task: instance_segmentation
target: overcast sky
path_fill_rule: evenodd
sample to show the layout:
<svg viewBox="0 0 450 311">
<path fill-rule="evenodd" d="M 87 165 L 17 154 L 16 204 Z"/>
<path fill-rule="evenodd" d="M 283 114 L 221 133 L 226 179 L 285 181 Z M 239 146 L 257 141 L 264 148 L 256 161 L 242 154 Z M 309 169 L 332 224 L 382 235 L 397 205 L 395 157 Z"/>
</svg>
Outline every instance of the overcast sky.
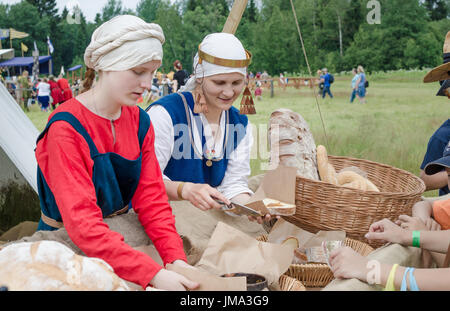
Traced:
<svg viewBox="0 0 450 311">
<path fill-rule="evenodd" d="M 56 0 L 60 14 L 66 5 L 69 5 L 69 9 L 74 3 L 78 3 L 84 15 L 88 21 L 94 21 L 96 14 L 101 12 L 101 10 L 109 0 Z M 137 5 L 141 0 L 122 0 L 122 3 L 125 8 L 130 8 L 135 10 Z M 14 4 L 19 2 L 22 0 L 0 0 L 0 3 L 5 4 Z"/>
</svg>

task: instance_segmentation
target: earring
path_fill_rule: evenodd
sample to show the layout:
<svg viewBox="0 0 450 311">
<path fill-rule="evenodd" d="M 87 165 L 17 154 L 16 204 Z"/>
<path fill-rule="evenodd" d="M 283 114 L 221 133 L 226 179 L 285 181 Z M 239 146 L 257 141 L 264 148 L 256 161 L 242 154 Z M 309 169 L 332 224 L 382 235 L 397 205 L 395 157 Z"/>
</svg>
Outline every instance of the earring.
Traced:
<svg viewBox="0 0 450 311">
<path fill-rule="evenodd" d="M 256 114 L 254 103 L 251 92 L 248 87 L 247 85 L 244 91 L 240 105 L 240 114 Z"/>
<path fill-rule="evenodd" d="M 197 85 L 193 92 L 194 104 L 194 113 L 207 113 L 208 111 L 205 97 L 204 96 L 203 91 L 201 87 L 201 84 L 197 84 Z"/>
</svg>

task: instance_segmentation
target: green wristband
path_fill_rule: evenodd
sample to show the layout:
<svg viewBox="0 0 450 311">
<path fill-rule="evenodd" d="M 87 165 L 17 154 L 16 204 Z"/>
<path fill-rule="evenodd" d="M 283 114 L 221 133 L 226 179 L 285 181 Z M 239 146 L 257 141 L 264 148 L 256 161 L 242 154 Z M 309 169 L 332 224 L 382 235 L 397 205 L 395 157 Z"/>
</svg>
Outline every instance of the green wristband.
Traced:
<svg viewBox="0 0 450 311">
<path fill-rule="evenodd" d="M 415 247 L 420 248 L 420 231 L 413 231 L 412 234 L 412 246 Z"/>
</svg>

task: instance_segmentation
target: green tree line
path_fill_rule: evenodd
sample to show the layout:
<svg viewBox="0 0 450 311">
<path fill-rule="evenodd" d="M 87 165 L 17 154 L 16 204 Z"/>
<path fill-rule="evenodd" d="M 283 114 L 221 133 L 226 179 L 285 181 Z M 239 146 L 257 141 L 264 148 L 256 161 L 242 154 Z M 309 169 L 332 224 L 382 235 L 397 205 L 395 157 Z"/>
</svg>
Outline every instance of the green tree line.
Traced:
<svg viewBox="0 0 450 311">
<path fill-rule="evenodd" d="M 334 72 L 347 71 L 358 65 L 362 65 L 369 71 L 381 71 L 402 69 L 434 67 L 442 62 L 442 48 L 445 36 L 450 29 L 450 0 L 293 0 L 309 63 L 313 73 L 320 68 L 325 67 Z M 54 47 L 53 60 L 56 73 L 62 65 L 66 68 L 74 65 L 83 64 L 83 55 L 93 32 L 100 24 L 119 14 L 132 14 L 162 26 L 166 39 L 162 71 L 170 72 L 174 60 L 179 59 L 190 73 L 194 55 L 203 37 L 209 33 L 221 31 L 231 8 L 233 0 L 141 0 L 135 10 L 125 9 L 121 0 L 109 0 L 92 22 L 88 22 L 82 10 L 63 10 L 60 14 L 56 7 L 56 0 L 24 0 L 14 5 L 0 4 L 0 28 L 13 28 L 30 34 L 28 38 L 12 40 L 17 56 L 21 56 L 20 41 L 29 46 L 29 57 L 35 40 L 42 56 L 47 53 L 46 37 L 50 37 Z M 296 26 L 290 0 L 249 0 L 236 34 L 253 56 L 253 61 L 249 69 L 253 71 L 266 71 L 274 76 L 282 72 L 308 74 L 307 67 Z M 368 17 L 375 12 L 374 2 L 379 4 L 379 23 L 369 23 Z M 9 40 L 3 40 L 2 46 L 9 46 Z"/>
</svg>

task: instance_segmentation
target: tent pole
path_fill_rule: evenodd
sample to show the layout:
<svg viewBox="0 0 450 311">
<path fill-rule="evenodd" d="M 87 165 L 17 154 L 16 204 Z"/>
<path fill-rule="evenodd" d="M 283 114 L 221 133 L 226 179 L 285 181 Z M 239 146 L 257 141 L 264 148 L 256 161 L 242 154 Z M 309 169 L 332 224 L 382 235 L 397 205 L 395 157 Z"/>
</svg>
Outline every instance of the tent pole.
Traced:
<svg viewBox="0 0 450 311">
<path fill-rule="evenodd" d="M 237 28 L 241 20 L 243 13 L 246 9 L 248 0 L 235 0 L 234 2 L 231 10 L 224 26 L 222 32 L 226 33 L 235 34 Z"/>
</svg>

